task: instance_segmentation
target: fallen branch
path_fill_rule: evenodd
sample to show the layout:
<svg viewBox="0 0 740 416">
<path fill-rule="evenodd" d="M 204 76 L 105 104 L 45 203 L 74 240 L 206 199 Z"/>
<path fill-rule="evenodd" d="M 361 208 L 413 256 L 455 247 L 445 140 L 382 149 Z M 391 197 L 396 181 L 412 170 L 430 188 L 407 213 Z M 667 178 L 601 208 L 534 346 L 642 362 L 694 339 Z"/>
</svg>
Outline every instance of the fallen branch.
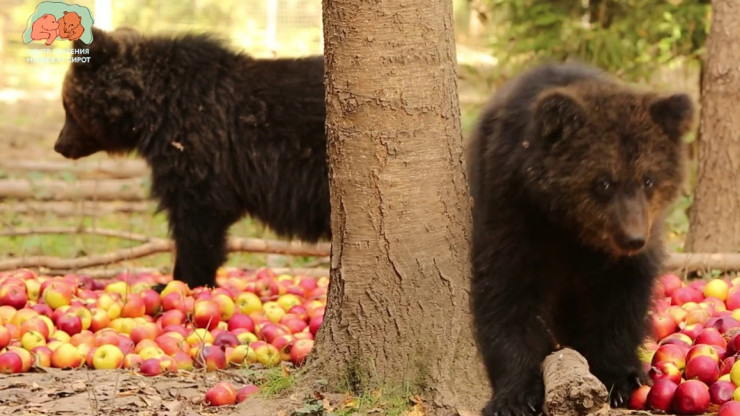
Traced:
<svg viewBox="0 0 740 416">
<path fill-rule="evenodd" d="M 740 253 L 674 253 L 669 255 L 665 264 L 665 268 L 672 271 L 676 270 L 689 271 L 696 271 L 716 269 L 728 271 L 740 270 Z"/>
<path fill-rule="evenodd" d="M 45 234 L 87 234 L 103 236 L 124 239 L 141 242 L 147 242 L 153 240 L 154 238 L 146 235 L 124 232 L 116 230 L 104 229 L 93 229 L 82 227 L 75 228 L 71 227 L 43 227 L 38 229 L 20 228 L 15 228 L 5 231 L 0 231 L 0 236 L 19 236 Z"/>
<path fill-rule="evenodd" d="M 23 202 L 12 202 L 0 203 L 0 212 L 9 212 L 17 215 L 52 214 L 57 216 L 66 217 L 98 216 L 116 213 L 153 212 L 155 205 L 149 201 L 38 201 L 28 200 Z"/>
<path fill-rule="evenodd" d="M 170 252 L 174 251 L 174 244 L 171 240 L 155 238 L 151 238 L 146 243 L 133 247 L 102 254 L 97 254 L 70 259 L 47 256 L 36 256 L 23 258 L 0 260 L 0 271 L 21 268 L 46 268 L 54 270 L 76 270 L 115 263 L 126 260 L 131 260 L 159 253 Z M 320 257 L 329 255 L 330 243 L 309 244 L 252 238 L 232 238 L 227 239 L 227 251 L 238 252 L 269 253 Z"/>
<path fill-rule="evenodd" d="M 65 160 L 54 161 L 42 160 L 23 160 L 5 159 L 0 161 L 0 170 L 7 172 L 32 172 L 53 173 L 70 172 L 81 178 L 101 179 L 106 178 L 119 179 L 140 177 L 148 175 L 150 171 L 145 161 L 138 159 L 105 159 L 97 161 L 74 162 Z"/>
<path fill-rule="evenodd" d="M 51 200 L 111 200 L 140 201 L 149 198 L 148 192 L 143 179 L 77 180 L 79 181 L 45 180 L 33 181 L 18 179 L 2 179 L 0 183 L 0 199 L 9 198 L 24 200 L 33 199 L 46 201 Z"/>
<path fill-rule="evenodd" d="M 72 273 L 83 275 L 98 279 L 104 279 L 113 278 L 124 274 L 135 275 L 143 273 L 158 273 L 164 275 L 170 275 L 165 268 L 137 267 L 121 268 L 97 269 L 51 269 L 41 268 L 42 273 L 50 275 L 62 275 Z M 271 270 L 277 274 L 301 275 L 311 277 L 316 277 L 329 276 L 329 268 L 298 268 L 282 267 L 280 268 L 271 268 Z M 260 269 L 254 266 L 241 267 L 241 269 L 254 270 Z"/>
<path fill-rule="evenodd" d="M 542 364 L 545 392 L 543 411 L 546 416 L 577 416 L 603 414 L 608 411 L 609 407 L 607 402 L 608 393 L 606 388 L 601 381 L 589 372 L 588 364 L 585 358 L 575 350 L 567 348 L 554 352 L 545 358 Z"/>
</svg>

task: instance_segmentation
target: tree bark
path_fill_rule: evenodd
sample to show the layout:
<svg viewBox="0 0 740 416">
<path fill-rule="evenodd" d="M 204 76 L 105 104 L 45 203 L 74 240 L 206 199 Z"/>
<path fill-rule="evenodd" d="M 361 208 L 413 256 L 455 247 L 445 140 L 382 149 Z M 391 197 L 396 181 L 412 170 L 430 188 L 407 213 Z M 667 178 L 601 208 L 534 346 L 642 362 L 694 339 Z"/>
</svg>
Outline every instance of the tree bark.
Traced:
<svg viewBox="0 0 740 416">
<path fill-rule="evenodd" d="M 327 311 L 311 361 L 315 373 L 333 386 L 359 393 L 372 388 L 402 388 L 425 395 L 431 415 L 454 415 L 459 408 L 480 409 L 491 392 L 473 341 L 468 299 L 469 277 L 470 202 L 464 168 L 460 119 L 457 91 L 451 1 L 382 0 L 370 2 L 358 0 L 328 0 L 324 2 L 324 22 L 327 104 L 327 126 L 333 233 L 331 263 L 331 279 Z"/>
<path fill-rule="evenodd" d="M 699 153 L 699 173 L 690 218 L 690 227 L 686 243 L 686 252 L 740 252 L 740 113 L 737 109 L 737 104 L 740 100 L 740 18 L 740 2 L 733 0 L 714 0 L 712 4 L 712 21 L 706 45 L 706 53 L 702 87 Z"/>
</svg>

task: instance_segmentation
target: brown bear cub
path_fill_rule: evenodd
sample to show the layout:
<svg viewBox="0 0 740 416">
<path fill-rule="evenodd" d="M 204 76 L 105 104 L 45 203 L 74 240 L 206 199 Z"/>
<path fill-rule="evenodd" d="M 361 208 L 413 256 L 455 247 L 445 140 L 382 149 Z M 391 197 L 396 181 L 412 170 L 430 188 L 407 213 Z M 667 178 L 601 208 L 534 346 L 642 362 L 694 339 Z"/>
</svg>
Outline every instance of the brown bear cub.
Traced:
<svg viewBox="0 0 740 416">
<path fill-rule="evenodd" d="M 246 214 L 257 218 L 281 236 L 312 242 L 330 236 L 329 190 L 324 127 L 325 111 L 322 57 L 294 59 L 255 59 L 229 50 L 208 36 L 188 35 L 177 38 L 145 37 L 130 29 L 121 29 L 108 33 L 93 27 L 93 42 L 88 45 L 75 40 L 73 49 L 89 49 L 89 62 L 72 63 L 63 86 L 62 96 L 66 119 L 54 149 L 67 158 L 77 159 L 100 151 L 112 153 L 136 152 L 147 161 L 152 171 L 151 192 L 168 215 L 170 230 L 176 244 L 175 278 L 186 282 L 192 287 L 213 284 L 216 270 L 226 259 L 225 238 L 229 227 Z"/>
<path fill-rule="evenodd" d="M 477 342 L 495 394 L 483 411 L 484 416 L 539 414 L 543 401 L 543 380 L 540 365 L 546 356 L 560 346 L 573 347 L 587 358 L 591 371 L 608 387 L 612 406 L 622 406 L 644 375 L 635 350 L 647 334 L 646 317 L 654 278 L 660 271 L 663 249 L 661 228 L 666 210 L 677 193 L 682 178 L 683 162 L 682 136 L 690 129 L 694 113 L 692 101 L 684 94 L 662 96 L 626 86 L 597 69 L 571 64 L 554 64 L 536 68 L 511 81 L 495 94 L 490 105 L 484 110 L 468 150 L 471 190 L 474 200 L 472 303 Z"/>
</svg>

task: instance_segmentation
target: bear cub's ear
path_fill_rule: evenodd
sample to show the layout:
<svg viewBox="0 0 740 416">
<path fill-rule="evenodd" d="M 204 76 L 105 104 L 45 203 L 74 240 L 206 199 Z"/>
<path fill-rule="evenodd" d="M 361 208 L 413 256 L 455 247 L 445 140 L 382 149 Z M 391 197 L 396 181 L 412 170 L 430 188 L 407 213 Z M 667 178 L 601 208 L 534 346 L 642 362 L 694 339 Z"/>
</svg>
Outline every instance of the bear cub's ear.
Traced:
<svg viewBox="0 0 740 416">
<path fill-rule="evenodd" d="M 72 64 L 77 67 L 87 69 L 95 69 L 117 57 L 120 53 L 120 46 L 114 36 L 94 26 L 91 28 L 92 34 L 92 42 L 88 45 L 78 39 L 73 42 L 73 47 L 77 49 L 89 49 L 90 62 L 82 63 L 78 63 Z"/>
<path fill-rule="evenodd" d="M 649 110 L 652 120 L 662 128 L 671 139 L 678 141 L 691 127 L 693 123 L 695 110 L 693 102 L 687 94 L 680 93 L 664 97 L 660 97 L 653 100 L 649 107 Z"/>
<path fill-rule="evenodd" d="M 534 119 L 537 124 L 539 138 L 540 136 L 548 143 L 553 143 L 568 134 L 581 128 L 585 123 L 586 112 L 579 99 L 568 92 L 560 89 L 546 91 L 540 96 L 535 104 Z"/>
</svg>

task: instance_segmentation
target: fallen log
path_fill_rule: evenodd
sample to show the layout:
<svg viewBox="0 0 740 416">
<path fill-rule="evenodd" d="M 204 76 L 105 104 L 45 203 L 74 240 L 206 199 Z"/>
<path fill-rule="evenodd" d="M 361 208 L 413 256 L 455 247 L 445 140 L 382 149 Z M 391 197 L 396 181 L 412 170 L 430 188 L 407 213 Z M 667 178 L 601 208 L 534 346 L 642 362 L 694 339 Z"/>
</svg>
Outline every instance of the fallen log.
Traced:
<svg viewBox="0 0 740 416">
<path fill-rule="evenodd" d="M 108 253 L 96 254 L 69 259 L 49 256 L 35 256 L 0 260 L 0 271 L 22 268 L 45 268 L 53 270 L 76 270 L 116 263 L 126 260 L 130 260 L 148 256 L 154 254 L 174 251 L 174 244 L 171 240 L 156 238 L 152 238 L 140 245 L 115 251 Z M 328 255 L 330 250 L 330 243 L 309 244 L 252 238 L 236 238 L 232 237 L 227 240 L 227 251 L 234 252 L 269 253 L 303 256 L 323 257 Z"/>
<path fill-rule="evenodd" d="M 107 178 L 114 179 L 135 178 L 149 175 L 150 171 L 145 161 L 138 159 L 106 159 L 95 161 L 76 162 L 64 160 L 53 161 L 45 160 L 23 160 L 5 159 L 0 161 L 0 170 L 7 172 L 18 172 L 22 173 L 31 172 L 38 172 L 50 174 L 67 172 L 75 174 L 78 178 L 101 179 Z"/>
<path fill-rule="evenodd" d="M 665 263 L 665 269 L 672 271 L 698 271 L 716 269 L 724 271 L 733 271 L 740 270 L 740 253 L 671 253 L 668 257 Z"/>
<path fill-rule="evenodd" d="M 46 180 L 32 181 L 21 179 L 2 179 L 0 183 L 0 199 L 9 198 L 24 200 L 32 199 L 45 201 L 54 200 L 110 200 L 139 201 L 148 199 L 149 195 L 145 179 L 123 179 L 67 181 L 61 180 Z"/>
<path fill-rule="evenodd" d="M 603 415 L 609 410 L 607 389 L 600 380 L 590 373 L 587 361 L 581 354 L 571 348 L 565 348 L 554 352 L 545 358 L 541 366 L 543 373 L 545 392 L 543 411 L 546 416 L 570 416 Z"/>
<path fill-rule="evenodd" d="M 146 201 L 42 201 L 26 200 L 22 202 L 18 201 L 0 203 L 0 212 L 10 212 L 18 215 L 51 214 L 62 217 L 102 216 L 115 213 L 154 212 L 155 206 L 153 202 Z"/>
</svg>

